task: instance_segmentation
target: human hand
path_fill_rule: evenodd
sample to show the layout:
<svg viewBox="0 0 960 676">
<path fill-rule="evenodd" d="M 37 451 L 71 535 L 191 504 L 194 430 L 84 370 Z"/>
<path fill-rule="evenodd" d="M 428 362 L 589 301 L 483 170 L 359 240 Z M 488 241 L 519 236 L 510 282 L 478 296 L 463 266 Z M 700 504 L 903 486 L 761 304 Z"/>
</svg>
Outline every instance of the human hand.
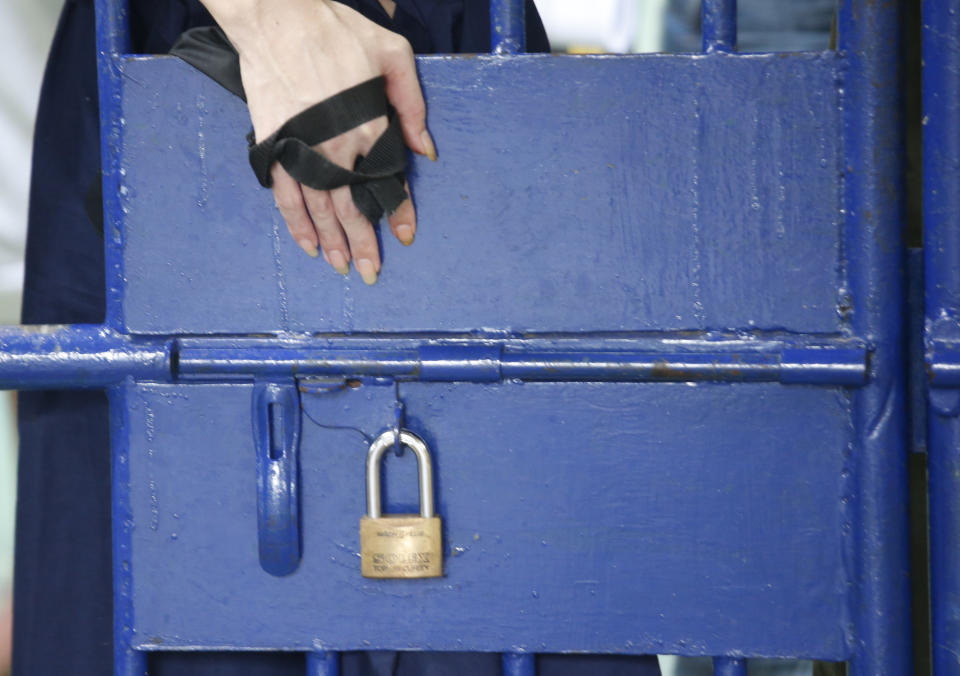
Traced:
<svg viewBox="0 0 960 676">
<path fill-rule="evenodd" d="M 330 0 L 244 0 L 209 0 L 205 3 L 239 53 L 242 79 L 257 141 L 266 138 L 296 114 L 348 88 L 381 75 L 385 76 L 387 97 L 397 112 L 406 144 L 415 151 L 436 160 L 435 148 L 425 125 L 425 105 L 416 73 L 412 50 L 403 37 L 384 29 L 350 8 Z M 348 185 L 328 191 L 319 191 L 296 182 L 278 162 L 271 169 L 275 201 L 296 243 L 312 257 L 320 255 L 341 274 L 348 274 L 351 259 L 366 284 L 374 284 L 380 270 L 379 248 L 372 225 L 356 208 Z M 388 126 L 387 117 L 380 117 L 315 146 L 329 161 L 352 169 L 358 156 L 365 155 Z M 406 246 L 413 242 L 417 224 L 413 202 L 408 198 L 387 218 L 394 235 Z"/>
</svg>

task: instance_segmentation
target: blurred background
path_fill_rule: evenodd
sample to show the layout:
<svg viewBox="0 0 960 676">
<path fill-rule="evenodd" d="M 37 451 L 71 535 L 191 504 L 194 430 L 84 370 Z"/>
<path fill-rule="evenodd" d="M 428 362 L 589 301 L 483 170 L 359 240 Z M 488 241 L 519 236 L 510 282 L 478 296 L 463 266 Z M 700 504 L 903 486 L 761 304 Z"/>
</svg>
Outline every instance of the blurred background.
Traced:
<svg viewBox="0 0 960 676">
<path fill-rule="evenodd" d="M 43 68 L 63 0 L 4 0 L 0 5 L 0 62 L 3 66 L 0 82 L 0 145 L 4 150 L 0 167 L 0 324 L 19 324 L 22 277 L 33 125 Z M 15 398 L 11 392 L 0 392 L 0 674 L 5 674 L 9 668 L 11 620 L 11 593 L 16 464 Z"/>
<path fill-rule="evenodd" d="M 33 121 L 46 56 L 63 0 L 4 0 L 0 5 L 0 63 L 5 64 L 0 79 L 0 145 L 4 150 L 0 171 L 0 324 L 17 324 L 19 318 Z M 699 51 L 699 0 L 536 0 L 555 51 L 578 53 L 680 52 Z M 739 47 L 741 51 L 823 50 L 829 48 L 836 0 L 739 0 Z M 15 396 L 6 392 L 0 393 L 0 676 L 9 670 L 12 564 L 16 463 Z M 709 661 L 663 659 L 664 676 L 689 676 L 713 673 Z M 811 663 L 751 664 L 751 674 L 811 675 Z M 50 199 L 57 199 L 53 186 Z"/>
</svg>

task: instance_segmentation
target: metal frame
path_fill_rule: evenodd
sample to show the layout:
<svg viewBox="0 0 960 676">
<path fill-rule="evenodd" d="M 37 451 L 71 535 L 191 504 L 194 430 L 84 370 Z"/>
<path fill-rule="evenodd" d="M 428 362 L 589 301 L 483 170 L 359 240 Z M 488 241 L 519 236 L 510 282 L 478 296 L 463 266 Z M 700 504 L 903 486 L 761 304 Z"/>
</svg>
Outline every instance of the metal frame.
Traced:
<svg viewBox="0 0 960 676">
<path fill-rule="evenodd" d="M 123 60 L 131 47 L 124 0 L 96 0 L 107 277 L 107 315 L 105 325 L 1 330 L 0 385 L 10 387 L 108 387 L 114 430 L 128 426 L 123 383 L 139 378 L 172 383 L 188 380 L 278 378 L 311 363 L 317 374 L 376 375 L 410 379 L 495 381 L 503 378 L 650 382 L 699 380 L 830 384 L 850 387 L 856 443 L 849 451 L 853 470 L 845 488 L 849 496 L 843 517 L 856 535 L 848 554 L 856 582 L 848 595 L 851 676 L 911 673 L 907 539 L 903 343 L 903 249 L 900 233 L 900 176 L 901 138 L 897 111 L 898 3 L 846 0 L 840 14 L 839 53 L 846 66 L 843 83 L 844 202 L 843 275 L 851 307 L 844 336 L 770 336 L 746 343 L 733 336 L 631 336 L 632 350 L 610 349 L 610 342 L 568 338 L 483 340 L 464 338 L 291 337 L 270 341 L 260 339 L 154 338 L 126 335 L 123 316 L 123 235 L 118 161 L 123 122 L 120 111 Z M 144 676 L 146 654 L 132 649 L 129 556 L 130 519 L 122 491 L 114 491 L 116 674 Z M 954 295 L 959 293 L 956 237 L 956 230 L 930 228 L 927 249 L 955 257 L 940 267 L 928 257 L 928 322 L 947 317 L 954 332 L 957 325 L 955 296 L 942 296 L 931 271 L 947 275 Z M 703 13 L 703 48 L 712 58 L 736 59 L 736 1 L 705 1 Z M 492 52 L 511 56 L 524 51 L 524 3 L 520 0 L 494 0 L 491 4 Z M 956 417 L 931 421 L 931 477 L 947 476 L 956 462 L 935 453 L 934 448 L 956 450 Z M 941 185 L 933 174 L 957 155 L 929 161 L 928 170 L 928 214 L 958 214 L 956 183 Z M 959 59 L 955 50 L 944 56 L 927 55 L 928 76 L 934 88 L 944 85 Z M 953 355 L 937 336 L 928 346 L 933 373 L 954 384 L 956 367 L 938 355 Z M 934 588 L 946 589 L 945 571 L 957 568 L 948 544 L 934 545 Z M 951 21 L 957 35 L 957 2 L 927 0 L 928 24 Z M 320 650 L 308 656 L 308 674 L 338 674 L 337 654 Z M 534 674 L 533 654 L 506 654 L 503 659 L 503 673 L 517 676 Z M 953 88 L 951 123 L 933 117 L 927 129 L 930 139 L 944 147 L 957 112 L 957 93 Z M 746 674 L 746 659 L 737 653 L 715 658 L 716 675 Z M 125 486 L 125 449 L 114 443 L 114 486 Z M 958 392 L 932 395 L 935 410 L 956 413 Z M 933 526 L 957 538 L 955 524 L 941 508 Z M 948 488 L 934 481 L 930 489 L 935 510 L 947 500 Z M 934 604 L 935 619 L 950 614 L 952 596 L 946 594 Z M 944 656 L 950 638 L 942 627 L 935 635 Z"/>
<path fill-rule="evenodd" d="M 925 0 L 923 4 L 923 147 L 926 362 L 929 390 L 928 443 L 930 519 L 930 556 L 933 672 L 937 676 L 960 674 L 960 623 L 957 616 L 960 611 L 960 464 L 960 328 L 960 41 L 960 0 Z"/>
</svg>

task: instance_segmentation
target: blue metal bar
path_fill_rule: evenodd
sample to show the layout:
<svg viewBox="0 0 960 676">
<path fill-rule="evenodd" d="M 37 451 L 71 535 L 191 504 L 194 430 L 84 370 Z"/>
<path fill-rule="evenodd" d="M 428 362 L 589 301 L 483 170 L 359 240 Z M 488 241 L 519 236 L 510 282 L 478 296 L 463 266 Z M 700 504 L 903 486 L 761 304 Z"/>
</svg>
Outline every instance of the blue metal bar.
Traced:
<svg viewBox="0 0 960 676">
<path fill-rule="evenodd" d="M 122 229 L 121 178 L 119 163 L 122 128 L 122 63 L 119 56 L 130 52 L 129 11 L 128 0 L 95 0 L 96 21 L 101 152 L 106 278 L 106 325 L 117 330 L 123 330 L 122 298 L 124 283 L 122 249 L 123 233 Z"/>
<path fill-rule="evenodd" d="M 716 657 L 714 660 L 714 676 L 747 676 L 747 664 L 746 659 L 740 658 Z"/>
<path fill-rule="evenodd" d="M 535 655 L 527 653 L 504 653 L 502 656 L 502 676 L 535 676 L 536 672 Z"/>
<path fill-rule="evenodd" d="M 500 55 L 522 53 L 526 51 L 525 18 L 525 0 L 491 0 L 490 4 L 491 42 L 491 52 Z"/>
<path fill-rule="evenodd" d="M 784 352 L 690 352 L 549 351 L 511 350 L 499 347 L 479 346 L 482 356 L 478 358 L 472 346 L 447 347 L 447 359 L 436 359 L 436 350 L 431 350 L 431 360 L 421 361 L 420 350 L 387 349 L 358 349 L 304 346 L 238 346 L 181 346 L 178 352 L 178 377 L 182 379 L 204 379 L 229 377 L 334 375 L 387 377 L 422 380 L 491 382 L 503 379 L 547 381 L 687 382 L 692 381 L 773 382 L 852 386 L 863 385 L 866 369 L 866 352 L 858 349 L 789 350 Z M 491 349 L 503 351 L 499 361 L 489 357 Z"/>
<path fill-rule="evenodd" d="M 155 339 L 132 339 L 100 325 L 0 327 L 0 386 L 12 389 L 38 389 L 62 387 L 81 388 L 99 388 L 123 382 L 128 376 L 140 380 L 170 381 L 172 377 L 172 344 L 169 340 Z"/>
<path fill-rule="evenodd" d="M 147 676 L 146 653 L 134 649 L 134 613 L 132 596 L 131 541 L 133 522 L 129 499 L 129 477 L 128 448 L 129 414 L 126 404 L 126 389 L 122 386 L 109 389 L 111 434 L 112 514 L 113 531 L 112 554 L 113 561 L 114 645 L 114 676 Z"/>
<path fill-rule="evenodd" d="M 284 382 L 259 382 L 255 385 L 252 403 L 252 416 L 256 457 L 258 497 L 258 544 L 260 565 L 264 570 L 274 576 L 285 576 L 295 572 L 301 560 L 301 546 L 299 484 L 299 454 L 301 421 L 300 398 L 296 380 L 291 377 Z"/>
<path fill-rule="evenodd" d="M 702 48 L 704 52 L 732 52 L 736 50 L 737 36 L 737 0 L 703 0 L 701 8 Z"/>
<path fill-rule="evenodd" d="M 114 670 L 114 676 L 148 676 L 147 663 L 147 654 L 144 652 L 124 647 L 115 649 Z"/>
<path fill-rule="evenodd" d="M 690 381 L 773 382 L 857 387 L 865 384 L 867 353 L 862 345 L 848 339 L 736 340 L 728 341 L 664 338 L 632 339 L 631 350 L 616 348 L 627 344 L 614 339 L 535 339 L 428 341 L 398 338 L 319 338 L 304 336 L 280 339 L 246 338 L 168 338 L 128 336 L 98 325 L 0 327 L 0 387 L 27 389 L 58 387 L 96 388 L 121 383 L 127 378 L 153 381 L 276 378 L 313 376 L 380 377 L 434 381 L 494 382 L 504 379 L 549 381 L 686 382 Z"/>
<path fill-rule="evenodd" d="M 340 672 L 340 657 L 338 652 L 332 651 L 314 651 L 307 654 L 307 676 L 339 676 Z"/>
<path fill-rule="evenodd" d="M 847 0 L 841 7 L 839 29 L 840 52 L 847 65 L 842 85 L 845 233 L 843 254 L 853 307 L 849 321 L 854 334 L 868 341 L 873 348 L 868 385 L 854 393 L 852 403 L 854 446 L 848 459 L 852 492 L 850 567 L 852 589 L 849 597 L 851 661 L 849 675 L 912 674 L 907 501 L 908 497 L 904 365 L 904 269 L 906 261 L 902 232 L 902 131 L 899 112 L 899 3 L 868 0 Z"/>
<path fill-rule="evenodd" d="M 960 573 L 960 435 L 960 253 L 960 40 L 960 0 L 924 0 L 923 7 L 923 115 L 924 249 L 926 269 L 926 311 L 928 371 L 932 388 L 929 393 L 928 438 L 932 660 L 934 676 L 945 676 L 960 673 Z"/>
</svg>

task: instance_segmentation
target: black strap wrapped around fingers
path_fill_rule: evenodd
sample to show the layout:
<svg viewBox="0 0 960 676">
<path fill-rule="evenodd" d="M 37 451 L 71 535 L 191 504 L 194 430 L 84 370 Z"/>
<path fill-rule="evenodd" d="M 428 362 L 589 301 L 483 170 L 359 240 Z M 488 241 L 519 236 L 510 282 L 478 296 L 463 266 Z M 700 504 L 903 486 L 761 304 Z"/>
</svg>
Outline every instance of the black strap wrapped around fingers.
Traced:
<svg viewBox="0 0 960 676">
<path fill-rule="evenodd" d="M 266 187 L 272 186 L 271 168 L 276 161 L 298 182 L 318 190 L 328 190 L 349 185 L 356 208 L 375 224 L 385 212 L 392 212 L 408 197 L 404 185 L 404 171 L 406 167 L 406 148 L 396 113 L 387 101 L 384 77 L 377 77 L 330 97 L 293 117 L 271 136 L 256 144 L 252 133 L 248 135 L 250 163 L 259 182 Z M 237 54 L 219 28 L 189 30 L 171 51 L 240 97 L 244 98 Z M 382 116 L 388 117 L 388 127 L 367 155 L 358 157 L 352 169 L 342 167 L 330 161 L 312 147 Z"/>
<path fill-rule="evenodd" d="M 397 115 L 386 99 L 384 77 L 378 77 L 346 90 L 315 105 L 292 118 L 276 132 L 259 143 L 250 140 L 249 162 L 262 186 L 272 186 L 270 170 L 274 162 L 279 162 L 288 173 L 301 184 L 323 191 L 349 185 L 355 206 L 373 223 L 379 221 L 384 211 L 392 212 L 407 198 L 403 175 L 406 164 L 406 151 Z M 388 117 L 388 128 L 379 138 L 366 156 L 359 156 L 352 170 L 336 165 L 311 147 L 384 115 Z"/>
</svg>

